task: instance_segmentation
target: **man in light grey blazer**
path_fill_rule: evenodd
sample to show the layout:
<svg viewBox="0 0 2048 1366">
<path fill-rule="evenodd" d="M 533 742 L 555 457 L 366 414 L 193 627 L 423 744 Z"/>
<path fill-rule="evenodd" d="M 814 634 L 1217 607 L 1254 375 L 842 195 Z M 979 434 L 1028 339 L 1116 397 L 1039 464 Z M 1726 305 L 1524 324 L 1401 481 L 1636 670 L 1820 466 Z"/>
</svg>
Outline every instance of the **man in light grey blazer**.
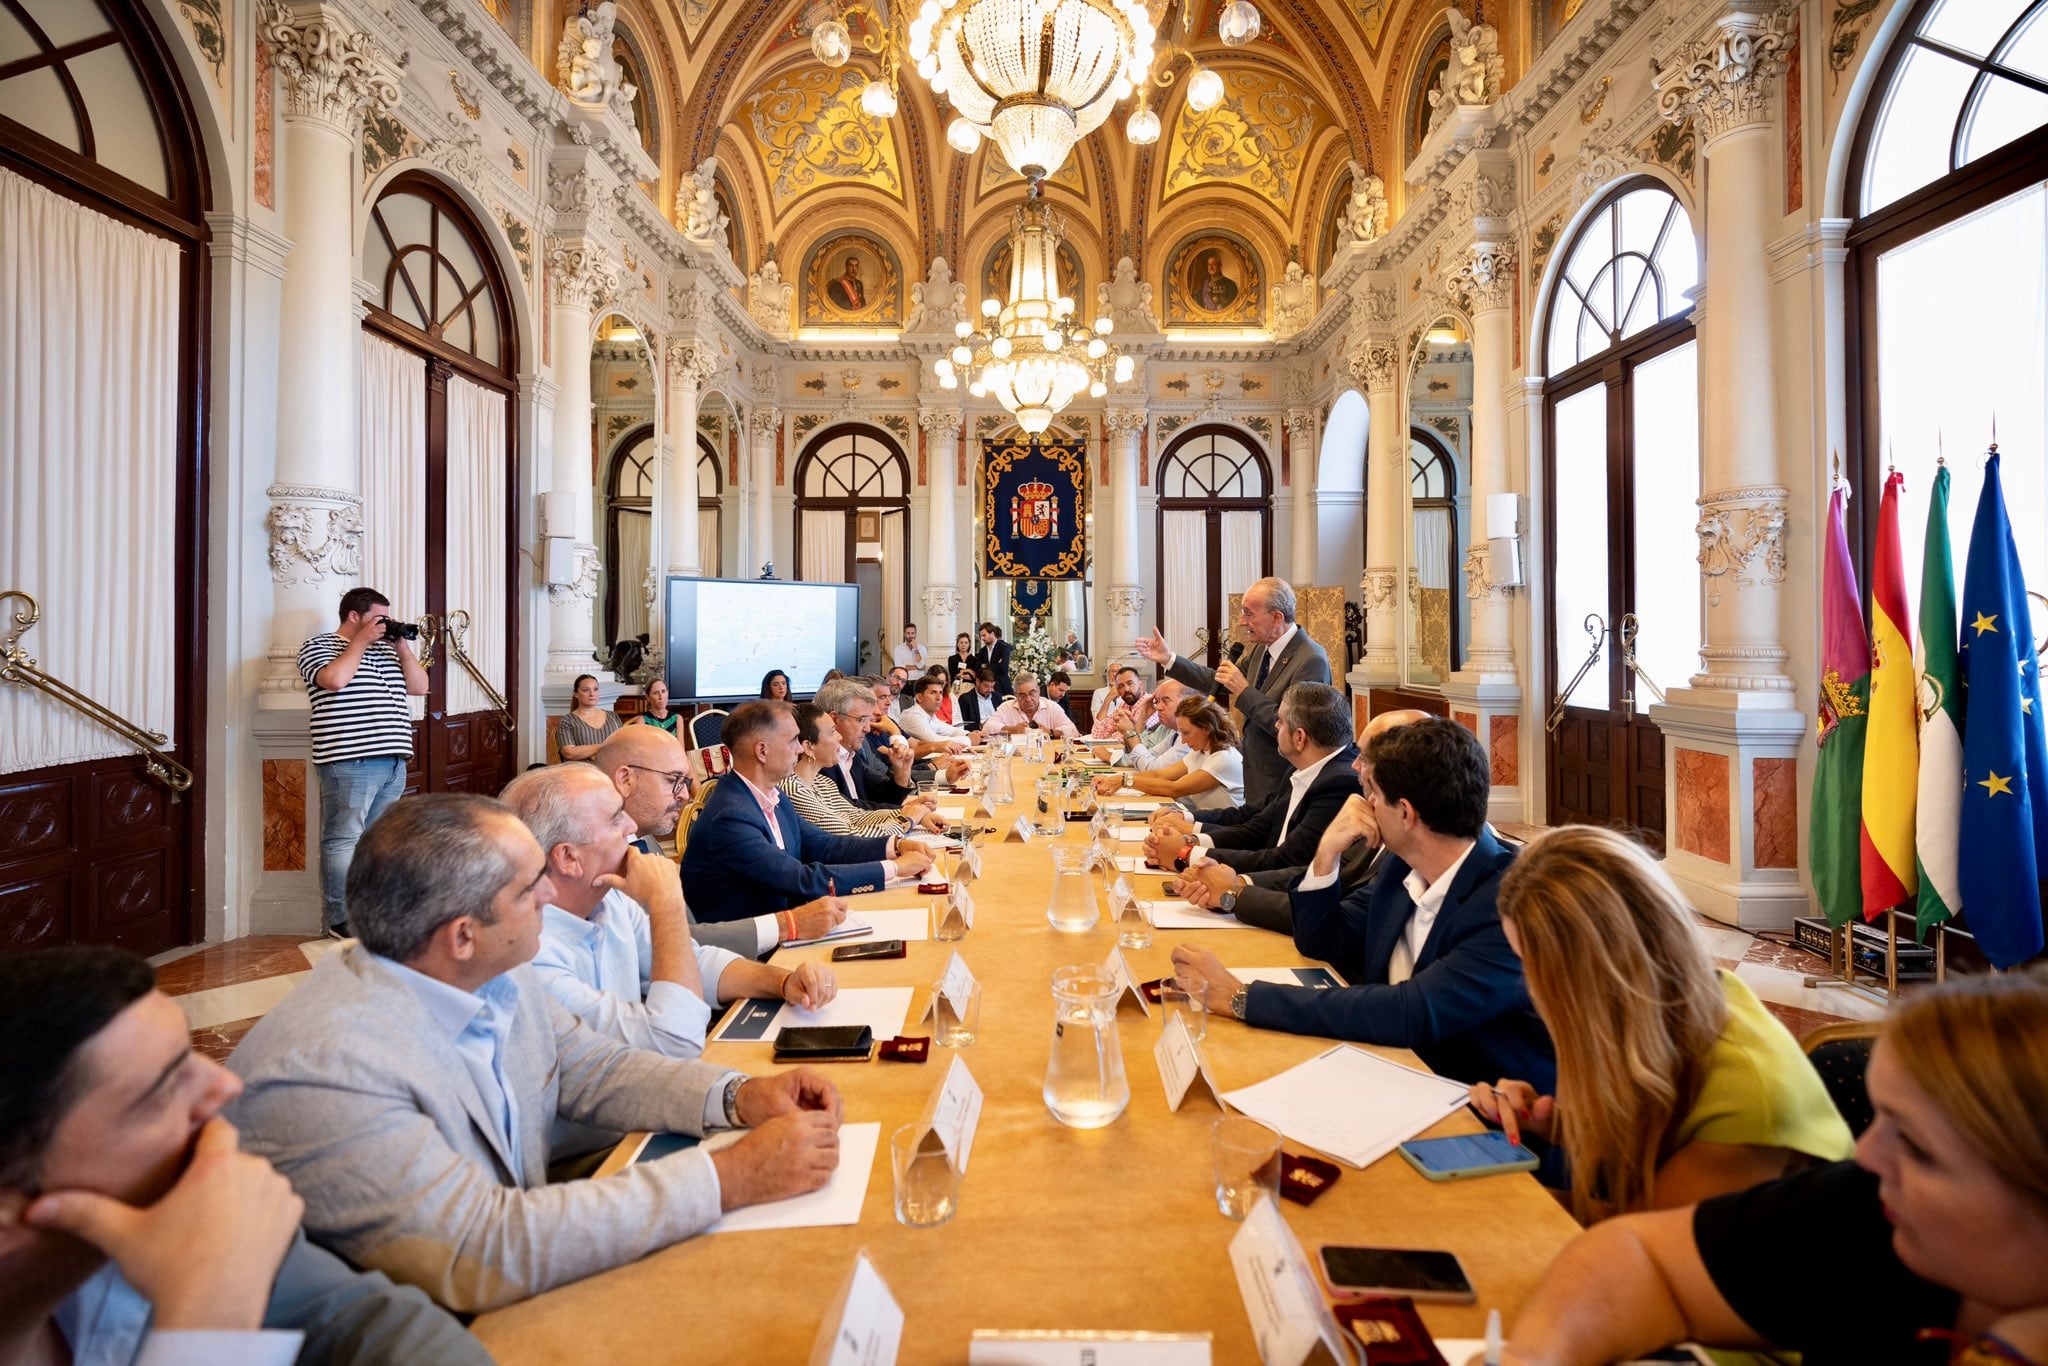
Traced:
<svg viewBox="0 0 2048 1366">
<path fill-rule="evenodd" d="M 542 990 L 525 967 L 539 946 L 542 907 L 554 893 L 538 843 L 505 805 L 490 798 L 437 793 L 401 800 L 362 838 L 351 863 L 346 895 L 360 944 L 328 959 L 251 1031 L 231 1060 L 247 1089 L 230 1111 L 249 1148 L 278 1166 L 304 1200 L 307 1232 L 354 1263 L 418 1287 L 456 1312 L 484 1312 L 616 1266 L 695 1234 L 728 1210 L 819 1189 L 838 1163 L 839 1093 L 808 1068 L 766 1079 L 631 1048 L 587 1029 Z M 649 1129 L 698 1135 L 720 1128 L 752 1127 L 754 1132 L 713 1154 L 696 1147 L 599 1180 L 547 1184 L 550 1132 L 558 1118 L 611 1131 Z"/>
<path fill-rule="evenodd" d="M 1156 626 L 1153 638 L 1137 640 L 1136 649 L 1174 678 L 1202 695 L 1221 687 L 1231 695 L 1244 720 L 1243 746 L 1246 808 L 1257 810 L 1289 781 L 1293 767 L 1278 753 L 1278 701 L 1289 687 L 1301 682 L 1332 683 L 1328 654 L 1296 624 L 1296 597 L 1291 585 L 1278 577 L 1268 577 L 1256 581 L 1244 592 L 1238 618 L 1253 642 L 1241 665 L 1226 661 L 1214 670 L 1173 653 Z"/>
</svg>

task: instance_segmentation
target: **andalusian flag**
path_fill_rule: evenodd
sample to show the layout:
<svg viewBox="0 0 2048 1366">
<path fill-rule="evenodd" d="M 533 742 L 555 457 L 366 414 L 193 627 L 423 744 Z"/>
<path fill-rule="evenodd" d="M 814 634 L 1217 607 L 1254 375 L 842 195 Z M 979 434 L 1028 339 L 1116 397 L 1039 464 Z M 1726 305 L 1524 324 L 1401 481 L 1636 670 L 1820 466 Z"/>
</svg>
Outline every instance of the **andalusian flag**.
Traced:
<svg viewBox="0 0 2048 1366">
<path fill-rule="evenodd" d="M 1886 479 L 1880 505 L 1878 533 L 1871 587 L 1871 676 L 1863 768 L 1860 863 L 1863 916 L 1870 921 L 1894 907 L 1913 901 L 1918 887 L 1914 856 L 1916 792 L 1919 760 L 1917 686 L 1900 548 L 1898 502 L 1903 476 L 1894 471 Z"/>
<path fill-rule="evenodd" d="M 1963 915 L 1982 952 L 1998 968 L 2012 968 L 2041 953 L 2044 940 L 2038 857 L 2048 851 L 2048 747 L 2044 747 L 2041 692 L 2027 597 L 2002 495 L 1999 455 L 1989 457 L 1967 557 L 1961 609 L 1960 667 L 1967 691 L 1964 709 L 1964 795 L 1958 849 Z"/>
<path fill-rule="evenodd" d="M 1962 698 L 1957 663 L 1957 623 L 1952 553 L 1948 532 L 1950 474 L 1945 465 L 1937 470 L 1926 527 L 1919 608 L 1920 686 L 1920 760 L 1915 817 L 1915 846 L 1919 883 L 1917 901 L 1917 937 L 1923 941 L 1930 928 L 1951 918 L 1961 902 L 1958 878 L 1958 823 L 1963 799 Z"/>
<path fill-rule="evenodd" d="M 1829 533 L 1823 582 L 1821 671 L 1816 762 L 1809 835 L 1815 892 L 1829 923 L 1839 928 L 1862 910 L 1860 882 L 1861 808 L 1870 662 L 1853 565 L 1850 561 L 1845 526 L 1845 494 L 1839 487 L 1831 495 Z"/>
</svg>

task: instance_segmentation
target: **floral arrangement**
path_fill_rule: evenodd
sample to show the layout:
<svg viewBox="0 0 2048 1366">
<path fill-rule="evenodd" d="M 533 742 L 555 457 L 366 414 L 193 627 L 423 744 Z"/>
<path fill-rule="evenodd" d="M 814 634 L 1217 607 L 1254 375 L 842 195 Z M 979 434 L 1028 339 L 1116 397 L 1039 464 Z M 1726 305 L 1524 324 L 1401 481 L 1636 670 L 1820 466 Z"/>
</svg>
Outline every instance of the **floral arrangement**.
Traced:
<svg viewBox="0 0 2048 1366">
<path fill-rule="evenodd" d="M 1059 646 L 1040 624 L 1034 623 L 1029 632 L 1021 636 L 1013 643 L 1011 653 L 1011 675 L 1013 680 L 1027 674 L 1037 679 L 1042 686 L 1053 669 Z"/>
</svg>

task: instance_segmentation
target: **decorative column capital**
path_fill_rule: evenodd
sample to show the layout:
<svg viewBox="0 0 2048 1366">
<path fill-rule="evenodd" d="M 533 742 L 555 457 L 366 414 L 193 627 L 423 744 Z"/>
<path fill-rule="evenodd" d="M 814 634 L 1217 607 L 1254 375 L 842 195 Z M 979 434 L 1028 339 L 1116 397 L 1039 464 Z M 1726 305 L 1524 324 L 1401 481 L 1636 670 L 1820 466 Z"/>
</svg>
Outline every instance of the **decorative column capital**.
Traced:
<svg viewBox="0 0 2048 1366">
<path fill-rule="evenodd" d="M 1515 264 L 1512 246 L 1508 242 L 1482 240 L 1473 243 L 1468 250 L 1467 258 L 1459 267 L 1454 277 L 1454 289 L 1467 299 L 1474 314 L 1507 309 L 1511 302 Z"/>
<path fill-rule="evenodd" d="M 1389 339 L 1373 339 L 1360 346 L 1349 358 L 1348 367 L 1355 382 L 1367 393 L 1390 393 L 1394 388 L 1399 361 L 1398 352 Z"/>
<path fill-rule="evenodd" d="M 551 603 L 562 605 L 581 600 L 593 602 L 597 595 L 599 572 L 601 562 L 598 548 L 592 544 L 578 543 L 573 546 L 574 562 L 569 583 L 549 585 Z"/>
<path fill-rule="evenodd" d="M 1369 612 L 1391 611 L 1396 607 L 1398 588 L 1398 573 L 1392 568 L 1367 569 L 1362 576 L 1360 585 L 1362 603 Z"/>
<path fill-rule="evenodd" d="M 1653 84 L 1662 118 L 1677 125 L 1691 118 L 1699 129 L 1704 149 L 1734 131 L 1770 123 L 1775 81 L 1785 68 L 1790 39 L 1790 16 L 1767 6 L 1739 5 L 1717 19 L 1714 31 L 1686 53 L 1677 65 L 1654 73 Z"/>
<path fill-rule="evenodd" d="M 750 427 L 753 438 L 757 443 L 772 444 L 781 429 L 783 418 L 781 411 L 775 406 L 755 407 L 749 417 Z"/>
<path fill-rule="evenodd" d="M 1290 438 L 1296 442 L 1311 440 L 1316 415 L 1312 409 L 1304 408 L 1293 408 L 1286 413 L 1285 424 Z"/>
<path fill-rule="evenodd" d="M 1496 592 L 1506 597 L 1512 590 L 1495 584 L 1491 578 L 1490 547 L 1482 541 L 1469 546 L 1463 564 L 1468 599 L 1475 602 L 1484 601 Z"/>
<path fill-rule="evenodd" d="M 616 295 L 618 287 L 617 274 L 606 253 L 595 243 L 585 238 L 559 236 L 550 239 L 547 257 L 555 305 L 578 308 L 593 312 L 608 305 Z"/>
<path fill-rule="evenodd" d="M 387 112 L 397 107 L 401 95 L 396 73 L 405 65 L 402 57 L 395 63 L 371 34 L 353 29 L 324 5 L 297 9 L 281 0 L 266 0 L 258 14 L 258 35 L 271 45 L 282 92 L 286 121 L 321 124 L 353 141 L 358 137 L 364 116 L 371 107 Z"/>
<path fill-rule="evenodd" d="M 1134 434 L 1143 430 L 1146 423 L 1146 413 L 1142 407 L 1114 406 L 1107 409 L 1104 414 L 1104 425 L 1106 432 L 1113 434 Z"/>
<path fill-rule="evenodd" d="M 1143 615 L 1145 605 L 1145 595 L 1142 587 L 1135 585 L 1117 585 L 1109 588 L 1107 603 L 1112 618 L 1120 624 L 1133 628 Z"/>
<path fill-rule="evenodd" d="M 958 438 L 964 419 L 963 412 L 959 408 L 920 408 L 918 415 L 919 426 L 930 438 L 950 440 Z"/>
<path fill-rule="evenodd" d="M 935 584 L 923 589 L 921 600 L 927 619 L 941 617 L 950 618 L 956 614 L 959 606 L 959 594 L 956 586 Z"/>
<path fill-rule="evenodd" d="M 668 377 L 678 394 L 685 392 L 698 393 L 709 382 L 717 368 L 717 357 L 711 349 L 693 340 L 671 342 L 666 352 L 665 361 Z"/>
<path fill-rule="evenodd" d="M 363 500 L 352 492 L 316 486 L 273 485 L 266 491 L 272 503 L 265 520 L 269 536 L 268 554 L 274 583 L 318 585 L 328 579 L 353 580 L 361 575 L 363 559 Z"/>
<path fill-rule="evenodd" d="M 1789 492 L 1784 486 L 1744 486 L 1705 494 L 1695 501 L 1701 510 L 1696 529 L 1699 546 L 1696 558 L 1707 585 L 1709 605 L 1719 606 L 1724 583 L 1738 590 L 1749 586 L 1782 584 L 1787 576 L 1786 532 Z"/>
</svg>

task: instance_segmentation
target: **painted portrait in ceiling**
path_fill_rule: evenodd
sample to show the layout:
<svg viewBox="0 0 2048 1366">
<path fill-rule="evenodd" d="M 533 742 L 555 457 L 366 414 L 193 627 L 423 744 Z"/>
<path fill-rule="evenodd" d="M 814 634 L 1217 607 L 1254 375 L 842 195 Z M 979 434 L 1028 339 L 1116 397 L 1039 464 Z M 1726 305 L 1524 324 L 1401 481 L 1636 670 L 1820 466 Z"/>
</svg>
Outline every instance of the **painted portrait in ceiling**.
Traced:
<svg viewBox="0 0 2048 1366">
<path fill-rule="evenodd" d="M 1166 283 L 1166 319 L 1168 325 L 1240 327 L 1259 324 L 1263 318 L 1263 272 L 1257 255 L 1240 237 L 1212 230 L 1186 238 L 1170 255 Z"/>
<path fill-rule="evenodd" d="M 847 231 L 828 237 L 812 248 L 804 268 L 800 315 L 804 326 L 836 327 L 863 327 L 901 325 L 901 270 L 893 250 L 879 238 L 865 232 Z"/>
<path fill-rule="evenodd" d="M 972 303 L 978 307 L 979 299 L 992 298 L 1007 302 L 1012 255 L 1011 245 L 1007 237 L 993 248 L 986 259 L 980 279 L 980 294 Z M 1090 303 L 1085 294 L 1085 279 L 1076 254 L 1068 243 L 1062 242 L 1056 252 L 1056 266 L 1060 293 L 1075 300 L 1077 317 L 1085 319 L 1092 316 Z"/>
</svg>

